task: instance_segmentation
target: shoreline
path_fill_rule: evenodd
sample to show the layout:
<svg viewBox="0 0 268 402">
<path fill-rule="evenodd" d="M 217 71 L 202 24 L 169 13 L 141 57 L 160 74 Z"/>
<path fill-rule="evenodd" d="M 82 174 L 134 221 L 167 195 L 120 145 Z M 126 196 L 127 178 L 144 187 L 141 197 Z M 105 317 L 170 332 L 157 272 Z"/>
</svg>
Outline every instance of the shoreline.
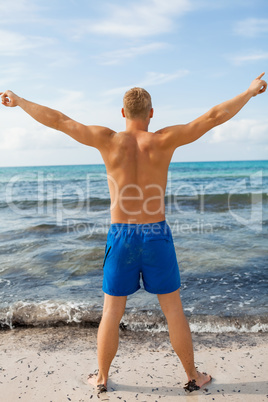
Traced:
<svg viewBox="0 0 268 402">
<path fill-rule="evenodd" d="M 44 301 L 39 303 L 15 302 L 13 305 L 0 310 L 0 331 L 28 328 L 43 328 L 47 327 L 76 326 L 79 328 L 87 328 L 98 327 L 102 316 L 102 308 L 93 306 L 85 303 L 61 301 L 60 302 L 48 301 Z M 185 314 L 189 323 L 192 333 L 211 333 L 215 334 L 228 333 L 268 333 L 268 316 L 264 314 L 258 314 L 224 315 L 223 314 L 217 315 L 204 312 L 204 314 L 192 313 L 192 308 L 188 307 L 184 307 Z M 146 331 L 159 333 L 168 331 L 166 320 L 159 306 L 151 305 L 148 308 L 133 305 L 126 308 L 121 321 L 121 326 L 132 333 Z M 142 288 L 143 292 L 138 295 L 145 296 L 151 303 L 157 301 L 155 295 L 148 295 Z"/>
<path fill-rule="evenodd" d="M 21 328 L 1 331 L 0 343 L 1 357 L 0 369 L 1 373 L 0 392 L 3 401 L 13 402 L 17 401 L 34 402 L 39 400 L 57 402 L 70 401 L 81 402 L 90 400 L 131 401 L 174 401 L 178 399 L 182 401 L 191 396 L 194 401 L 221 401 L 226 400 L 256 402 L 267 401 L 268 343 L 267 333 L 193 334 L 196 364 L 200 371 L 205 371 L 212 375 L 213 381 L 201 390 L 188 394 L 182 389 L 187 379 L 182 366 L 171 347 L 167 333 L 134 332 L 120 329 L 120 343 L 117 355 L 111 367 L 107 394 L 103 394 L 98 398 L 97 393 L 87 383 L 87 375 L 95 371 L 97 364 L 96 336 L 98 328 L 63 327 L 29 328 Z"/>
</svg>

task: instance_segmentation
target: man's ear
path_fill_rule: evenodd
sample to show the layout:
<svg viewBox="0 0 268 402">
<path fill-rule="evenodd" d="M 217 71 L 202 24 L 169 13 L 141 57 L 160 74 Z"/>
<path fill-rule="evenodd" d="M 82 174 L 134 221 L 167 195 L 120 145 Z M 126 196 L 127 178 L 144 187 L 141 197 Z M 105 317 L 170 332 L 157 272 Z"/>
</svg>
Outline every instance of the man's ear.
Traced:
<svg viewBox="0 0 268 402">
<path fill-rule="evenodd" d="M 125 115 L 125 113 L 124 108 L 122 108 L 121 111 L 123 118 L 127 117 Z"/>
<path fill-rule="evenodd" d="M 149 117 L 152 118 L 154 113 L 154 109 L 152 107 L 150 111 Z"/>
</svg>

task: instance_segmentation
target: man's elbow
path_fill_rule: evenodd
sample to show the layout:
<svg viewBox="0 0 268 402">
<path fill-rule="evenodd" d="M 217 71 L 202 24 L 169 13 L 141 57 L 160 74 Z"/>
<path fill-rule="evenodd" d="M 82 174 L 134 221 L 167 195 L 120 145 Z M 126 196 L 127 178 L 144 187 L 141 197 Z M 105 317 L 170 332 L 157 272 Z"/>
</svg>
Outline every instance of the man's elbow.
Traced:
<svg viewBox="0 0 268 402">
<path fill-rule="evenodd" d="M 59 111 L 58 113 L 55 117 L 54 115 L 53 126 L 53 128 L 59 131 L 65 132 L 67 131 L 71 131 L 73 130 L 72 123 L 71 119 L 65 117 L 67 116 L 63 115 Z"/>
<path fill-rule="evenodd" d="M 209 117 L 211 127 L 214 127 L 222 124 L 231 118 L 230 113 L 228 109 L 225 109 L 219 108 L 216 106 L 210 110 Z"/>
</svg>

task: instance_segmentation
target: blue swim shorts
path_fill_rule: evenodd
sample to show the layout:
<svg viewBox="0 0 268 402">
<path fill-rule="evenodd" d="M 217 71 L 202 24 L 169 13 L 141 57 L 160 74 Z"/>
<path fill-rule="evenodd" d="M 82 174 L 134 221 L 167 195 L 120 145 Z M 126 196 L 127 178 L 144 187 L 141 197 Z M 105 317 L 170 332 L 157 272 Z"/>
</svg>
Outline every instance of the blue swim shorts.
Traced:
<svg viewBox="0 0 268 402">
<path fill-rule="evenodd" d="M 104 274 L 103 281 L 103 291 L 107 294 L 114 296 L 127 296 L 137 291 L 140 287 L 140 278 L 142 278 L 145 290 L 154 294 L 163 294 L 170 293 L 176 290 L 180 287 L 180 275 L 174 246 L 171 231 L 165 220 L 160 222 L 145 224 L 124 224 L 119 223 L 111 224 L 108 234 L 103 265 Z"/>
</svg>

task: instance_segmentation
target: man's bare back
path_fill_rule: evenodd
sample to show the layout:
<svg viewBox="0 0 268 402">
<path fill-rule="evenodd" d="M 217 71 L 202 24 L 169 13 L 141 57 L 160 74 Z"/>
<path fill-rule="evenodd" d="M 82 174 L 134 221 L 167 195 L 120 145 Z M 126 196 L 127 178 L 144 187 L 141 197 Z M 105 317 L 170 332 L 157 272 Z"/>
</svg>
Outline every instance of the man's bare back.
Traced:
<svg viewBox="0 0 268 402">
<path fill-rule="evenodd" d="M 112 133 L 108 141 L 109 146 L 102 151 L 102 156 L 106 166 L 108 182 L 111 199 L 111 219 L 113 223 L 145 223 L 158 222 L 165 219 L 165 206 L 164 199 L 167 180 L 168 167 L 172 156 L 171 150 L 164 150 L 161 141 L 161 134 L 140 130 L 133 130 L 124 132 Z"/>
</svg>

